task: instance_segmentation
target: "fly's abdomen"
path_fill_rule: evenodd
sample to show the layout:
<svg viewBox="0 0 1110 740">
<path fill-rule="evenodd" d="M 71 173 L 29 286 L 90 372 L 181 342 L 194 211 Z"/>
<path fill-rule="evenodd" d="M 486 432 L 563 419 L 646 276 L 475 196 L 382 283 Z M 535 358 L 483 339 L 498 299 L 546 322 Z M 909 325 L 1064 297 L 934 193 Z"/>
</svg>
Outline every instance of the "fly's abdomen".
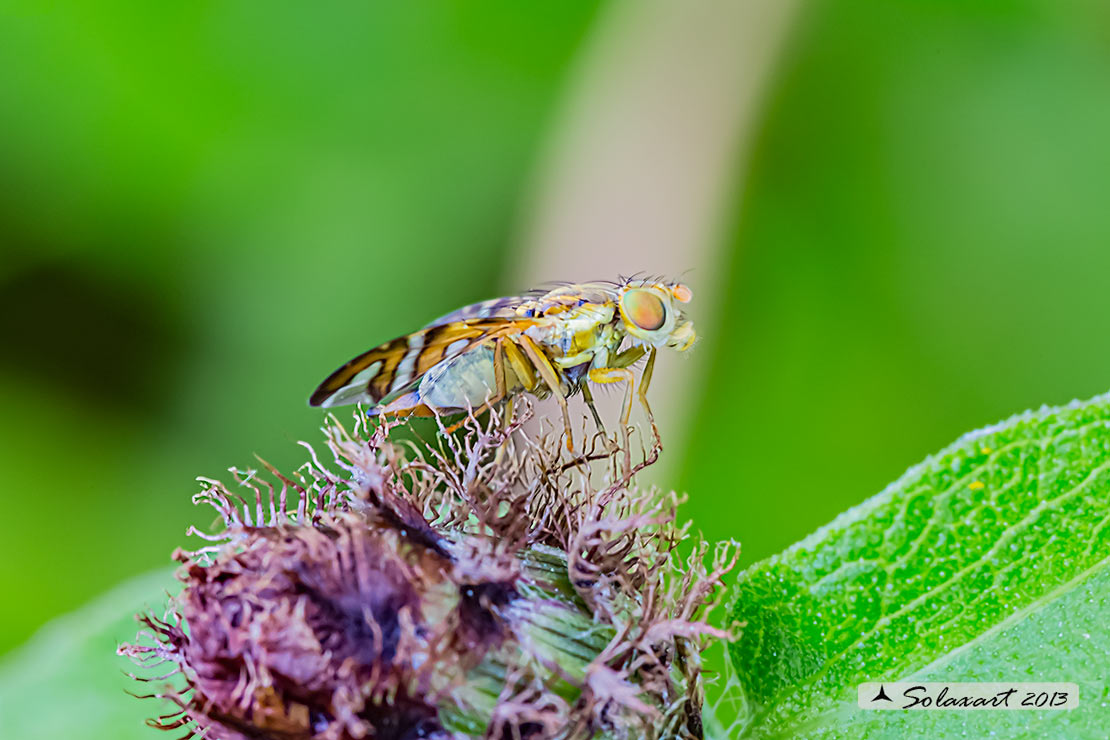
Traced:
<svg viewBox="0 0 1110 740">
<path fill-rule="evenodd" d="M 451 360 L 443 362 L 429 370 L 423 377 L 417 392 L 420 402 L 438 411 L 465 411 L 478 408 L 487 403 L 501 401 L 495 372 L 494 347 L 485 344 L 468 351 Z M 520 351 L 516 349 L 514 353 L 518 362 L 528 364 L 519 370 L 527 375 L 527 379 L 522 379 L 514 368 L 514 363 L 506 356 L 504 363 L 504 395 L 512 396 L 526 390 L 539 398 L 544 398 L 550 394 L 550 390 L 538 377 Z M 515 346 L 511 345 L 505 350 L 507 355 Z"/>
<path fill-rule="evenodd" d="M 497 384 L 494 371 L 494 350 L 490 347 L 482 345 L 430 369 L 422 378 L 419 388 L 420 399 L 427 405 L 438 410 L 465 410 L 478 407 L 497 396 Z"/>
</svg>

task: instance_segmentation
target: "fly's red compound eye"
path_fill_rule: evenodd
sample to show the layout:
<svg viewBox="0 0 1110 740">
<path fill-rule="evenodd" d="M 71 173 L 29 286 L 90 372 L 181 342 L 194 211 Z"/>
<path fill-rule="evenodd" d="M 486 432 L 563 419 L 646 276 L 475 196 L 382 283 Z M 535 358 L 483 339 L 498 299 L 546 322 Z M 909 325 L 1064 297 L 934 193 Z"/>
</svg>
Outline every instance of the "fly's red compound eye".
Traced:
<svg viewBox="0 0 1110 740">
<path fill-rule="evenodd" d="M 635 289 L 627 291 L 621 299 L 622 307 L 625 317 L 641 329 L 647 331 L 656 331 L 664 325 L 666 318 L 666 309 L 661 299 L 651 291 Z"/>
</svg>

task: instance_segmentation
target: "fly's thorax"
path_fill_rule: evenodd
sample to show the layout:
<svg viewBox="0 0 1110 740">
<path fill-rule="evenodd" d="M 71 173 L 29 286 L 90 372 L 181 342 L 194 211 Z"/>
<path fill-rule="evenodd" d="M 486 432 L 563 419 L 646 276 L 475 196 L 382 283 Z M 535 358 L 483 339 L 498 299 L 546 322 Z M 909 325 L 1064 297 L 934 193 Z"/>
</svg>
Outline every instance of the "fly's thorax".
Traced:
<svg viewBox="0 0 1110 740">
<path fill-rule="evenodd" d="M 546 317 L 543 321 L 527 329 L 525 333 L 545 350 L 546 355 L 553 358 L 574 356 L 592 349 L 602 331 L 614 321 L 616 308 L 611 302 L 603 304 L 587 304 Z"/>
</svg>

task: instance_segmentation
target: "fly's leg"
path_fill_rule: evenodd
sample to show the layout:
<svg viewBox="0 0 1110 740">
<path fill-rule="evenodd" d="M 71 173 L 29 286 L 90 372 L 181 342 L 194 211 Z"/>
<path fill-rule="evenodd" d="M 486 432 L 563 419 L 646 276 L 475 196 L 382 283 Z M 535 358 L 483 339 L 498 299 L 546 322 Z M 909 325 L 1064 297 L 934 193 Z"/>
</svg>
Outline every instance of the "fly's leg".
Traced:
<svg viewBox="0 0 1110 740">
<path fill-rule="evenodd" d="M 532 366 L 515 343 L 511 339 L 505 338 L 497 346 L 502 349 L 504 354 L 504 371 L 506 379 L 506 419 L 511 421 L 514 405 L 514 395 L 508 391 L 508 374 L 511 373 L 514 380 L 513 391 L 517 389 L 518 385 L 527 391 L 533 391 L 536 387 L 537 383 Z"/>
<path fill-rule="evenodd" d="M 523 386 L 524 390 L 531 392 L 536 388 L 537 383 L 533 367 L 522 353 L 519 347 L 510 339 L 506 338 L 501 344 L 504 354 L 506 372 L 511 371 L 519 383 Z"/>
<path fill-rule="evenodd" d="M 611 440 L 608 435 L 594 402 L 594 398 L 588 384 L 582 383 L 581 387 L 584 400 L 590 411 L 598 431 L 601 435 L 610 454 L 615 454 L 618 449 L 615 440 Z"/>
<path fill-rule="evenodd" d="M 641 346 L 632 347 L 617 355 L 610 365 L 615 368 L 627 368 L 642 358 L 646 352 L 648 356 L 642 375 L 637 395 L 650 423 L 655 446 L 661 446 L 661 440 L 651 407 L 647 399 L 648 390 L 652 378 L 653 370 L 657 353 L 657 349 L 653 347 L 648 351 Z"/>
<path fill-rule="evenodd" d="M 501 429 L 505 437 L 495 453 L 495 463 L 501 463 L 508 447 L 508 431 L 511 423 L 513 411 L 513 398 L 508 395 L 504 351 L 506 340 L 502 339 L 496 342 L 494 356 L 494 373 L 497 386 L 498 396 L 506 400 L 502 409 Z"/>
<path fill-rule="evenodd" d="M 629 439 L 629 421 L 632 397 L 635 383 L 632 371 L 626 368 L 608 367 L 610 368 L 597 368 L 589 370 L 588 375 L 589 380 L 598 383 L 618 383 L 623 381 L 627 382 L 620 420 L 622 432 L 626 469 L 631 469 L 631 453 Z"/>
<path fill-rule="evenodd" d="M 512 399 L 507 397 L 507 390 L 506 371 L 503 347 L 505 340 L 497 340 L 495 345 L 494 356 L 494 373 L 497 390 L 497 396 L 503 399 L 507 399 L 501 422 L 501 426 L 503 431 L 507 429 L 510 422 L 512 410 Z"/>
<path fill-rule="evenodd" d="M 520 345 L 544 382 L 549 388 L 560 405 L 565 427 L 566 439 L 567 451 L 574 452 L 572 427 L 571 426 L 568 405 L 557 372 L 540 349 L 531 338 L 522 333 L 519 338 Z"/>
<path fill-rule="evenodd" d="M 646 352 L 643 346 L 633 346 L 617 354 L 607 366 L 614 368 L 625 368 L 629 367 L 643 357 Z M 655 351 L 653 347 L 652 351 L 653 355 Z"/>
<path fill-rule="evenodd" d="M 607 433 L 595 405 L 592 393 L 588 386 L 583 384 L 582 389 L 583 397 L 590 411 L 596 426 L 598 430 L 602 435 L 607 437 Z"/>
<path fill-rule="evenodd" d="M 651 380 L 657 352 L 657 348 L 652 348 L 649 354 L 641 376 L 641 380 L 638 392 L 638 396 L 650 424 L 655 444 L 660 444 L 660 435 L 650 406 L 647 397 L 648 390 Z"/>
</svg>

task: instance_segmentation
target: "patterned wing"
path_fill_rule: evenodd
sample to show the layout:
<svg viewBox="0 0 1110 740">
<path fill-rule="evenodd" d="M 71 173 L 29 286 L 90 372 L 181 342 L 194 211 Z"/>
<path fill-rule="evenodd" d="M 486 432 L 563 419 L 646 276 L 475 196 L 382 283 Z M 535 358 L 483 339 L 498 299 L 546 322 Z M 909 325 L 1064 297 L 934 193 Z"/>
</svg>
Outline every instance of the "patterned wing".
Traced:
<svg viewBox="0 0 1110 740">
<path fill-rule="evenodd" d="M 529 319 L 535 317 L 554 316 L 586 304 L 604 304 L 618 300 L 614 284 L 602 283 L 566 283 L 556 285 L 550 289 L 537 289 L 522 295 L 497 298 L 468 305 L 438 318 L 425 326 L 429 328 L 453 322 L 479 318 Z"/>
<path fill-rule="evenodd" d="M 400 337 L 368 351 L 349 361 L 330 375 L 310 397 L 309 405 L 327 408 L 361 402 L 374 405 L 390 400 L 413 388 L 432 367 L 496 338 L 521 333 L 530 323 L 502 318 L 475 318 L 431 326 L 409 335 Z"/>
<path fill-rule="evenodd" d="M 387 403 L 413 389 L 431 368 L 498 337 L 521 333 L 529 326 L 547 321 L 560 321 L 565 314 L 585 304 L 605 304 L 616 299 L 614 285 L 606 283 L 560 284 L 552 289 L 535 291 L 522 295 L 498 298 L 468 305 L 438 318 L 419 331 L 396 339 L 370 350 L 351 360 L 333 373 L 313 393 L 309 402 L 312 406 L 331 407 L 361 402 L 373 405 Z"/>
<path fill-rule="evenodd" d="M 606 283 L 569 283 L 560 285 L 529 300 L 522 308 L 529 315 L 554 317 L 587 304 L 604 305 L 618 301 L 618 295 L 613 285 Z"/>
<path fill-rule="evenodd" d="M 455 322 L 473 319 L 502 318 L 508 319 L 518 317 L 517 308 L 532 300 L 532 296 L 509 296 L 483 301 L 465 306 L 442 316 L 428 323 L 425 328 L 435 327 Z"/>
</svg>

